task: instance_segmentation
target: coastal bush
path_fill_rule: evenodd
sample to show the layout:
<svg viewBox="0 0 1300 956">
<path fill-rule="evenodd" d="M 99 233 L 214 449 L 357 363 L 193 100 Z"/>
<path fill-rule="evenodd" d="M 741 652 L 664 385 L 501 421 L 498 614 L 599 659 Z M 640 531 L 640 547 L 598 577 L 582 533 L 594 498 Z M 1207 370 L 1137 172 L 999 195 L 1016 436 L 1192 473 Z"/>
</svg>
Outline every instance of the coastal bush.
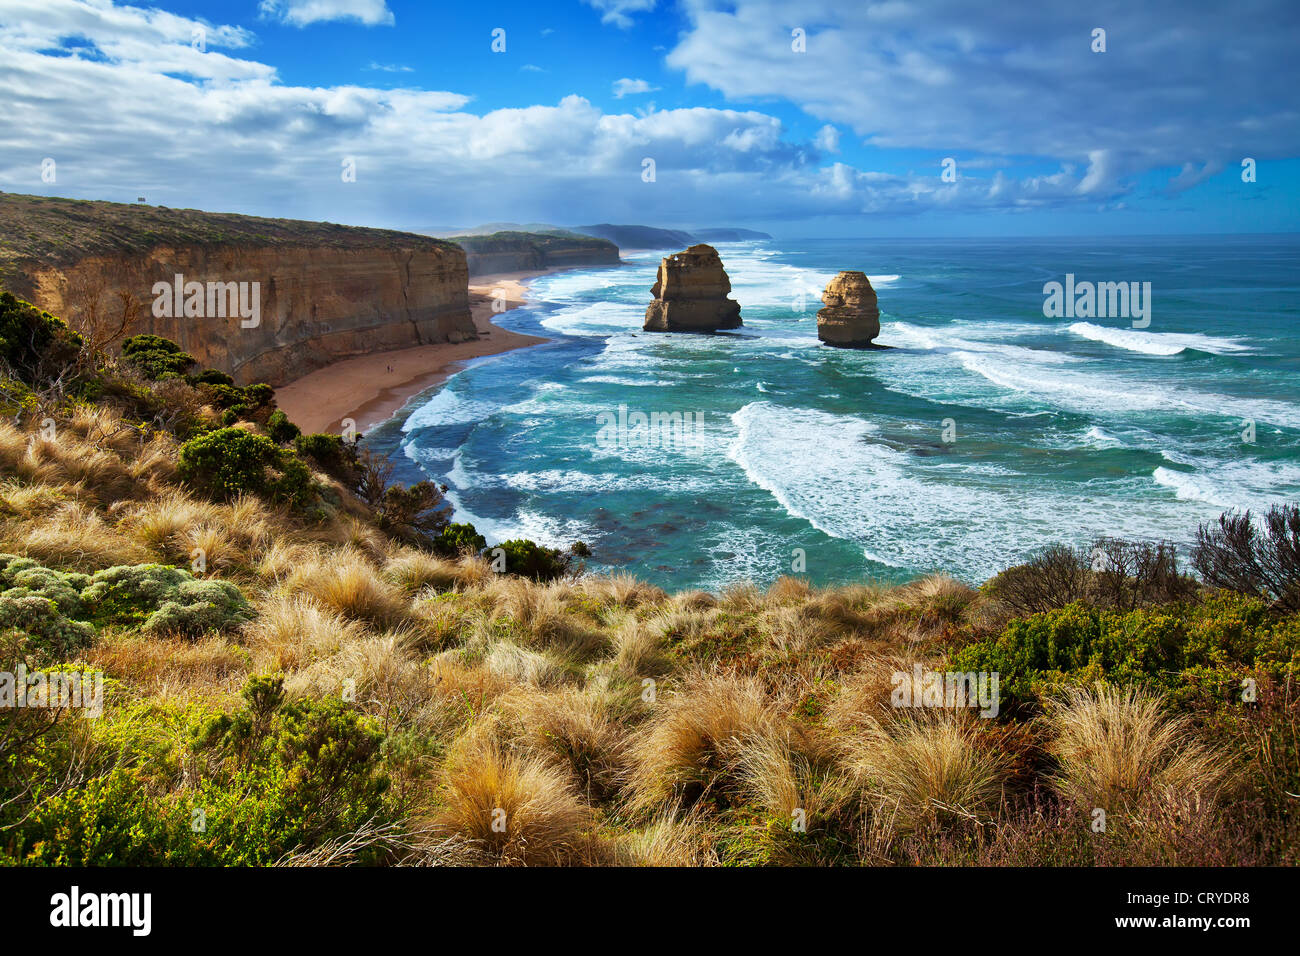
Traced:
<svg viewBox="0 0 1300 956">
<path fill-rule="evenodd" d="M 197 579 L 187 571 L 163 565 L 150 564 L 115 567 L 96 572 L 81 595 L 91 619 L 100 624 L 136 624 L 148 631 L 196 636 L 209 631 L 231 630 L 252 618 L 250 604 L 236 586 L 226 581 Z"/>
<path fill-rule="evenodd" d="M 139 764 L 119 767 L 44 799 L 15 828 L 16 859 L 30 864 L 94 866 L 111 865 L 270 865 L 301 847 L 317 846 L 376 819 L 388 819 L 384 798 L 390 784 L 380 767 L 383 735 L 369 726 L 367 719 L 338 701 L 286 701 L 279 677 L 253 677 L 244 688 L 244 706 L 236 711 L 196 719 L 188 746 L 166 750 Z M 158 771 L 183 762 L 190 768 L 191 783 L 183 790 L 159 792 Z"/>
<path fill-rule="evenodd" d="M 215 369 L 206 369 L 191 376 L 190 379 L 191 383 L 196 385 L 201 384 L 234 386 L 236 384 L 232 376 Z"/>
<path fill-rule="evenodd" d="M 1073 548 L 1059 544 L 1048 547 L 1023 564 L 1004 570 L 988 582 L 986 590 L 1015 613 L 1025 615 L 1058 609 L 1081 600 L 1125 610 L 1184 599 L 1195 592 L 1196 582 L 1179 572 L 1175 548 L 1167 543 L 1136 542 L 1110 537 L 1099 537 L 1087 548 Z"/>
<path fill-rule="evenodd" d="M 43 385 L 52 377 L 56 376 L 75 360 L 85 341 L 80 335 L 70 330 L 64 321 L 6 292 L 0 292 L 0 358 L 16 375 L 20 380 L 29 385 Z"/>
<path fill-rule="evenodd" d="M 1289 611 L 1300 611 L 1300 505 L 1275 505 L 1257 522 L 1248 510 L 1243 516 L 1225 512 L 1215 525 L 1201 525 L 1193 554 L 1193 565 L 1207 583 L 1215 587 L 1269 597 L 1277 607 Z"/>
<path fill-rule="evenodd" d="M 276 409 L 268 418 L 266 427 L 269 435 L 276 444 L 286 444 L 292 442 L 301 435 L 301 430 L 291 422 L 283 411 Z"/>
<path fill-rule="evenodd" d="M 493 546 L 488 552 L 487 557 L 494 562 L 503 562 L 505 573 L 530 578 L 539 582 L 556 580 L 568 573 L 573 556 L 558 549 L 547 547 L 526 539 L 512 539 Z"/>
<path fill-rule="evenodd" d="M 183 376 L 196 364 L 195 359 L 170 340 L 153 334 L 142 334 L 129 337 L 122 344 L 122 355 L 128 364 L 135 368 L 148 379 L 156 380 L 169 376 Z"/>
<path fill-rule="evenodd" d="M 298 454 L 311 459 L 326 473 L 350 485 L 355 485 L 358 479 L 356 450 L 354 446 L 344 441 L 341 436 L 327 433 L 300 434 L 292 440 Z"/>
<path fill-rule="evenodd" d="M 1221 692 L 1236 685 L 1247 670 L 1258 665 L 1279 676 L 1294 673 L 1300 661 L 1300 627 L 1295 619 L 1273 619 L 1264 601 L 1224 591 L 1200 603 L 1124 612 L 1080 603 L 1010 622 L 1000 635 L 965 646 L 951 657 L 949 667 L 956 671 L 999 672 L 1002 692 L 1018 704 L 1066 684 L 1119 683 L 1150 683 L 1176 695 L 1188 695 L 1198 689 Z"/>
<path fill-rule="evenodd" d="M 478 554 L 486 548 L 486 539 L 476 531 L 475 527 L 469 523 L 448 523 L 432 541 L 434 550 L 441 554 L 452 557 L 467 553 Z"/>
<path fill-rule="evenodd" d="M 35 596 L 10 596 L 10 591 L 0 595 L 0 633 L 5 634 L 4 654 L 13 656 L 17 660 L 0 662 L 0 667 L 10 666 L 18 661 L 47 663 L 64 660 L 93 641 L 94 629 L 63 614 L 55 602 L 47 598 Z"/>
<path fill-rule="evenodd" d="M 228 427 L 201 434 L 187 441 L 180 449 L 178 475 L 187 483 L 219 500 L 229 500 L 246 493 L 262 494 L 297 504 L 304 502 L 310 496 L 310 472 L 293 452 L 281 449 L 270 439 L 240 428 Z"/>
<path fill-rule="evenodd" d="M 244 403 L 254 409 L 261 409 L 271 402 L 274 396 L 274 389 L 270 385 L 263 383 L 255 383 L 243 387 Z"/>
<path fill-rule="evenodd" d="M 1054 545 L 1045 549 L 1025 563 L 1002 571 L 986 584 L 986 590 L 1018 614 L 1033 614 L 1057 609 L 1084 598 L 1088 590 L 1090 563 L 1085 552 L 1063 545 Z"/>
<path fill-rule="evenodd" d="M 15 599 L 26 597 L 38 597 L 52 601 L 60 613 L 72 617 L 81 617 L 84 611 L 84 605 L 79 593 L 91 582 L 89 575 L 73 572 L 62 572 L 47 568 L 34 559 L 7 554 L 0 554 L 0 594 Z"/>
</svg>

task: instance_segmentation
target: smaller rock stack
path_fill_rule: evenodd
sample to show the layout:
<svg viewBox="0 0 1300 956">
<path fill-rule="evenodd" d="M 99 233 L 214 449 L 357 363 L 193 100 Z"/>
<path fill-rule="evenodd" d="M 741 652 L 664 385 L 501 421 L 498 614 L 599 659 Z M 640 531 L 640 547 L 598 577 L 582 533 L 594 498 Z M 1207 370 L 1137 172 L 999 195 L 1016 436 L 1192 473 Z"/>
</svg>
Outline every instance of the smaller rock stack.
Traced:
<svg viewBox="0 0 1300 956">
<path fill-rule="evenodd" d="M 706 244 L 697 244 L 682 252 L 663 258 L 652 292 L 655 298 L 648 307 L 643 327 L 644 331 L 705 333 L 737 328 L 742 325 L 739 303 L 728 297 L 731 285 L 716 249 Z"/>
<path fill-rule="evenodd" d="M 823 295 L 824 307 L 817 314 L 818 337 L 823 343 L 842 348 L 884 348 L 871 342 L 880 332 L 877 296 L 866 275 L 859 271 L 841 271 L 827 286 Z"/>
</svg>

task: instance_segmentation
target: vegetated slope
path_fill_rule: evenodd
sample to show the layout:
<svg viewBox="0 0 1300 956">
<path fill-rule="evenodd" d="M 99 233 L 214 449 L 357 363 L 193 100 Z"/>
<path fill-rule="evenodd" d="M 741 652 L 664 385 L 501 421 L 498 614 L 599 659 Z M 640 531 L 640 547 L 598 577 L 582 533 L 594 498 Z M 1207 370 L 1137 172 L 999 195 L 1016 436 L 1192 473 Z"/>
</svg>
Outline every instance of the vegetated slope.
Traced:
<svg viewBox="0 0 1300 956">
<path fill-rule="evenodd" d="M 738 583 L 721 594 L 663 592 L 628 575 L 582 576 L 573 559 L 523 542 L 503 542 L 500 557 L 472 529 L 431 514 L 436 488 L 389 486 L 382 462 L 332 436 L 299 436 L 265 389 L 235 387 L 188 364 L 171 342 L 136 340 L 123 361 L 92 354 L 54 318 L 0 298 L 0 474 L 0 671 L 98 668 L 109 678 L 97 720 L 59 720 L 41 707 L 0 709 L 0 860 L 17 863 L 94 864 L 380 863 L 709 865 L 1086 864 L 1295 864 L 1300 763 L 1300 567 L 1300 511 L 1279 509 L 1261 529 L 1232 519 L 1203 530 L 1195 557 L 1204 582 L 1185 576 L 1169 548 L 1104 540 L 1091 550 L 1053 549 L 974 590 L 939 574 L 895 589 L 872 584 L 822 589 L 788 576 L 764 588 Z"/>
<path fill-rule="evenodd" d="M 552 233 L 535 233 L 503 231 L 485 235 L 451 237 L 452 241 L 465 250 L 470 276 L 560 267 L 617 264 L 619 260 L 619 246 L 607 240 L 559 231 Z"/>
</svg>

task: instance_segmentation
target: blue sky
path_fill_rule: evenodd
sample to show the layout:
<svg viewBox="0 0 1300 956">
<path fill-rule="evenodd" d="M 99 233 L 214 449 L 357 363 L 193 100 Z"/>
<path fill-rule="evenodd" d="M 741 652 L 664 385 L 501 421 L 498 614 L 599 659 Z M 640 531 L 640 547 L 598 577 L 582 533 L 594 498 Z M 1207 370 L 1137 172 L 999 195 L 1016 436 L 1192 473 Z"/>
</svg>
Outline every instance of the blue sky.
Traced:
<svg viewBox="0 0 1300 956">
<path fill-rule="evenodd" d="M 673 227 L 748 226 L 783 236 L 917 236 L 1295 232 L 1300 208 L 1300 112 L 1295 51 L 1300 6 L 1286 0 L 1094 2 L 974 4 L 964 1 L 588 0 L 569 3 L 433 3 L 426 0 L 177 0 L 132 4 L 101 0 L 0 0 L 0 190 L 163 204 L 404 228 L 456 227 L 488 222 L 640 222 Z M 1243 182 L 1241 162 L 1255 159 L 1256 182 Z M 54 183 L 41 180 L 46 158 L 55 160 Z M 493 51 L 493 30 L 504 30 L 505 50 Z M 642 177 L 646 159 L 655 161 L 654 182 Z M 353 162 L 356 180 L 344 183 L 341 168 Z"/>
</svg>

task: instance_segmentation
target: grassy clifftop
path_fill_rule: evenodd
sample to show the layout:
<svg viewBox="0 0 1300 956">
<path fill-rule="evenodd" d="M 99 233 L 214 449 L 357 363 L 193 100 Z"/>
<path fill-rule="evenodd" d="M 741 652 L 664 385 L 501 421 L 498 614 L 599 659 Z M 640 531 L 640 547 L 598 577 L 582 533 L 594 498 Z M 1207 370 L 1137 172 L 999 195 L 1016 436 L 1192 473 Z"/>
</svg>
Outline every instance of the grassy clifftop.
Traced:
<svg viewBox="0 0 1300 956">
<path fill-rule="evenodd" d="M 20 262 L 38 262 L 45 265 L 67 265 L 88 256 L 139 253 L 160 245 L 218 246 L 232 243 L 263 246 L 310 245 L 344 248 L 406 247 L 455 249 L 453 243 L 407 232 L 286 219 L 277 219 L 156 206 L 0 193 L 0 287 L 12 276 Z"/>
</svg>

